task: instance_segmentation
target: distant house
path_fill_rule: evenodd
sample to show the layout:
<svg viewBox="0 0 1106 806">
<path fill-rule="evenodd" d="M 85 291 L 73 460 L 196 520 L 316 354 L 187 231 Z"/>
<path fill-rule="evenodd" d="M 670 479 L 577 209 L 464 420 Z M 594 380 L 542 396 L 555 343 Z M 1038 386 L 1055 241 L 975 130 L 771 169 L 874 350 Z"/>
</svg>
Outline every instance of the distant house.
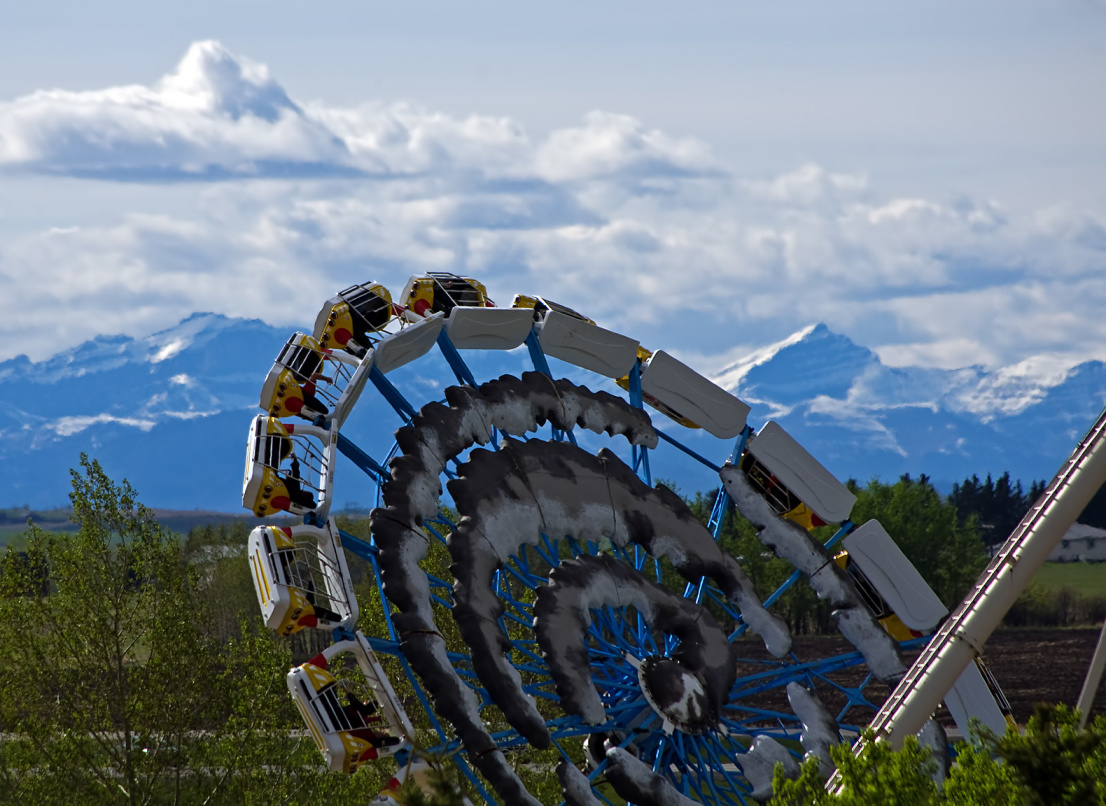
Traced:
<svg viewBox="0 0 1106 806">
<path fill-rule="evenodd" d="M 1053 550 L 1048 559 L 1049 562 L 1100 561 L 1106 561 L 1106 530 L 1077 523 L 1070 527 L 1057 547 Z"/>
</svg>

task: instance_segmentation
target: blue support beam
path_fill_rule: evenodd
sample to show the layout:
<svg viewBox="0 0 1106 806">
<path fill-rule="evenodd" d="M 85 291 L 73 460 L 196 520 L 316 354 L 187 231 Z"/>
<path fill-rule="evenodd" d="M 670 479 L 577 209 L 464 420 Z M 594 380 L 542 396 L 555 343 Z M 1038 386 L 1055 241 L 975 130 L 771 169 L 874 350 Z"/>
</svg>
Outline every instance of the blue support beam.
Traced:
<svg viewBox="0 0 1106 806">
<path fill-rule="evenodd" d="M 443 355 L 450 366 L 459 383 L 473 387 L 477 386 L 474 376 L 456 348 L 452 343 L 444 328 L 438 336 L 437 343 Z"/>
<path fill-rule="evenodd" d="M 340 453 L 348 458 L 363 471 L 374 478 L 378 483 L 390 478 L 389 471 L 342 434 L 340 432 L 337 438 L 337 447 Z"/>
<path fill-rule="evenodd" d="M 526 339 L 526 344 L 533 364 L 536 370 L 551 378 L 553 377 L 546 357 L 541 347 L 536 330 L 532 328 Z M 578 444 L 572 431 L 564 432 L 556 428 L 551 428 L 554 441 L 562 442 L 567 438 L 574 445 Z"/>
<path fill-rule="evenodd" d="M 370 561 L 379 554 L 377 547 L 357 537 L 342 530 L 338 530 L 344 548 L 350 551 L 363 559 Z"/>
<path fill-rule="evenodd" d="M 369 376 L 370 380 L 385 399 L 404 420 L 409 422 L 417 413 L 415 409 L 378 368 L 374 366 L 370 369 Z"/>
<path fill-rule="evenodd" d="M 644 403 L 641 385 L 641 361 L 639 357 L 631 369 L 628 376 L 630 401 L 633 406 L 639 409 L 644 409 Z M 648 449 L 642 446 L 633 446 L 633 468 L 643 479 L 648 485 L 652 486 L 651 472 Z M 674 440 L 669 440 L 675 445 L 680 446 Z"/>
<path fill-rule="evenodd" d="M 723 524 L 725 513 L 730 502 L 730 498 L 724 487 L 720 485 L 708 523 L 708 527 L 717 541 Z M 738 461 L 744 450 L 746 444 L 753 431 L 751 427 L 746 426 L 738 437 L 733 450 L 725 464 L 733 465 Z"/>
</svg>

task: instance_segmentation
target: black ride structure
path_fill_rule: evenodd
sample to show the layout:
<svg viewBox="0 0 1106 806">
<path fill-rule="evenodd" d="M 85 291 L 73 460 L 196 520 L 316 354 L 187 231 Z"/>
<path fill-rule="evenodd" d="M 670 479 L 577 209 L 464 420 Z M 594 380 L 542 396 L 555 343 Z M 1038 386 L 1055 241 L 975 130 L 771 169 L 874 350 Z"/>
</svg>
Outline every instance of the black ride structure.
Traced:
<svg viewBox="0 0 1106 806">
<path fill-rule="evenodd" d="M 411 278 L 397 299 L 374 281 L 344 289 L 322 305 L 312 332 L 291 335 L 262 385 L 259 415 L 250 423 L 242 504 L 260 517 L 281 519 L 250 534 L 248 555 L 264 623 L 285 637 L 304 629 L 330 633 L 328 649 L 288 672 L 288 688 L 330 769 L 346 773 L 391 756 L 408 772 L 416 749 L 451 759 L 487 803 L 536 804 L 521 771 L 555 770 L 565 804 L 749 804 L 769 797 L 775 763 L 794 771 L 805 757 L 818 757 L 829 776 L 829 746 L 852 736 L 874 711 L 872 687 L 892 688 L 906 672 L 902 652 L 924 644 L 948 613 L 878 523 L 848 520 L 855 497 L 777 423 L 749 426 L 750 406 L 663 350 L 654 352 L 575 311 L 539 296 L 516 295 L 510 306 L 497 307 L 474 278 L 433 272 Z M 799 658 L 774 604 L 795 584 L 806 584 L 832 605 L 837 628 L 855 649 L 832 657 Z M 764 550 L 795 566 L 787 580 L 762 601 L 739 561 L 718 544 L 724 516 L 733 506 L 755 526 Z M 1009 709 L 984 668 L 972 665 L 945 699 L 958 723 L 974 716 L 1001 730 Z M 653 479 L 675 455 L 718 478 L 713 512 L 703 525 L 681 497 Z M 330 512 L 338 495 L 372 506 L 370 540 L 343 532 Z M 358 602 L 346 555 L 362 559 L 372 574 L 373 603 Z M 385 630 L 367 636 L 357 628 L 363 604 L 382 611 Z M 414 695 L 399 697 L 384 666 L 410 680 Z M 509 373 L 480 380 L 472 366 L 510 365 Z M 943 733 L 931 722 L 921 734 L 943 751 Z"/>
</svg>

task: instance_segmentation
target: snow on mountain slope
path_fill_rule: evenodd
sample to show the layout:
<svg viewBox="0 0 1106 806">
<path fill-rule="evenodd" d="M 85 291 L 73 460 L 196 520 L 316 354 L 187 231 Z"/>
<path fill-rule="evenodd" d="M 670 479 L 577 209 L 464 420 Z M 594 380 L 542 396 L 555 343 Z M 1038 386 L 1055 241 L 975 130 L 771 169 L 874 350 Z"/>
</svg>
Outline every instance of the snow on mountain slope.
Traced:
<svg viewBox="0 0 1106 806">
<path fill-rule="evenodd" d="M 865 480 L 871 477 L 893 478 L 905 472 L 927 474 L 947 484 L 974 473 L 1010 471 L 1014 477 L 1028 480 L 1050 477 L 1106 402 L 1106 365 L 1092 361 L 1070 369 L 1044 356 L 993 371 L 977 366 L 953 370 L 884 366 L 874 353 L 818 323 L 721 371 L 715 380 L 753 405 L 752 423 L 759 426 L 758 418 L 779 420 L 836 474 Z"/>
<path fill-rule="evenodd" d="M 199 313 L 147 338 L 101 337 L 37 364 L 21 357 L 0 364 L 0 478 L 9 505 L 52 506 L 66 501 L 69 473 L 82 450 L 99 459 L 110 474 L 131 479 L 147 504 L 176 508 L 237 509 L 246 426 L 256 411 L 260 383 L 290 332 L 256 321 Z M 1106 402 L 1106 365 L 1093 361 L 1065 371 L 1044 357 L 992 372 L 978 366 L 952 370 L 884 366 L 875 353 L 818 323 L 753 353 L 718 372 L 714 378 L 753 406 L 749 422 L 756 427 L 776 418 L 837 476 L 861 480 L 924 473 L 945 486 L 971 475 L 1008 471 L 1026 482 L 1051 476 Z M 347 428 L 362 430 L 357 439 L 387 440 L 396 417 L 386 406 L 376 411 L 373 395 L 366 395 Z M 446 364 L 432 353 L 395 381 L 442 388 L 453 381 Z M 517 370 L 513 355 L 466 353 L 478 379 Z M 692 492 L 715 483 L 676 461 L 653 471 Z"/>
</svg>

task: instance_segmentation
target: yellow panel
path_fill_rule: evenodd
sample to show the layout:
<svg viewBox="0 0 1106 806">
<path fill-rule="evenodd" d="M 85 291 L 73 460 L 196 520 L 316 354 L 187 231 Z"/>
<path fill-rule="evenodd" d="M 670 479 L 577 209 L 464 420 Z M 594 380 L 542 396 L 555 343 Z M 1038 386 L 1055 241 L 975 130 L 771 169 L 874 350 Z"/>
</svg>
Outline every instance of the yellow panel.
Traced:
<svg viewBox="0 0 1106 806">
<path fill-rule="evenodd" d="M 273 526 L 266 527 L 269 531 L 274 544 L 277 549 L 290 549 L 294 548 L 294 542 L 280 527 Z"/>
<path fill-rule="evenodd" d="M 300 711 L 301 715 L 309 730 L 320 752 L 325 756 L 327 751 L 325 743 L 314 721 L 310 717 L 304 705 L 298 699 L 294 699 L 295 703 Z"/>
<path fill-rule="evenodd" d="M 301 667 L 307 676 L 315 691 L 317 692 L 327 685 L 336 683 L 336 679 L 325 670 L 310 663 L 305 663 Z"/>
<path fill-rule="evenodd" d="M 299 400 L 301 409 L 305 398 L 304 397 L 302 388 L 290 370 L 284 369 L 279 373 L 276 385 L 269 400 L 263 402 L 262 408 L 266 410 L 271 417 L 288 417 L 295 416 L 296 412 L 287 405 L 288 400 Z"/>
<path fill-rule="evenodd" d="M 336 733 L 346 751 L 347 759 L 347 772 L 353 773 L 356 770 L 358 765 L 357 760 L 364 751 L 371 748 L 371 744 L 368 742 L 355 737 L 349 733 L 344 731 L 340 731 Z"/>
<path fill-rule="evenodd" d="M 336 332 L 341 329 L 350 334 L 355 332 L 349 304 L 345 302 L 340 302 L 332 307 L 319 339 L 320 346 L 325 349 L 340 349 L 344 346 L 337 341 Z"/>
<path fill-rule="evenodd" d="M 253 568 L 253 572 L 258 589 L 263 591 L 265 599 L 265 603 L 268 604 L 272 602 L 271 590 L 269 585 L 268 580 L 261 567 L 262 560 L 259 552 L 255 552 L 251 559 L 251 563 Z"/>
</svg>

